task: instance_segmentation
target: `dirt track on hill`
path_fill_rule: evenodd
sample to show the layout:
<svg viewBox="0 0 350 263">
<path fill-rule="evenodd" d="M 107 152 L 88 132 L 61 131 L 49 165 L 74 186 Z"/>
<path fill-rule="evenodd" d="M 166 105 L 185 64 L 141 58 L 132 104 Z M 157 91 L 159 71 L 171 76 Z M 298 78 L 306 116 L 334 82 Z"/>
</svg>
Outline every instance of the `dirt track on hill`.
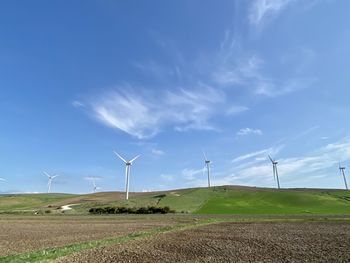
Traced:
<svg viewBox="0 0 350 263">
<path fill-rule="evenodd" d="M 109 262 L 217 262 L 350 262 L 350 223 L 222 223 L 220 224 L 210 225 L 190 230 L 157 235 L 149 238 L 132 242 L 89 250 L 58 259 L 54 263 L 79 262 Z"/>
</svg>

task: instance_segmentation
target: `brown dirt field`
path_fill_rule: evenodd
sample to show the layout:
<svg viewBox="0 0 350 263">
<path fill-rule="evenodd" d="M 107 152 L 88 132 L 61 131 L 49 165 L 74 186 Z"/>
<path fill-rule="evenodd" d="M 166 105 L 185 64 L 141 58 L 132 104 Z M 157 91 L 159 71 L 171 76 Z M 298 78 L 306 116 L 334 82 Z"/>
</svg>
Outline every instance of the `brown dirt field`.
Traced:
<svg viewBox="0 0 350 263">
<path fill-rule="evenodd" d="M 2 218 L 0 221 L 0 257 L 3 256 L 53 247 L 57 247 L 79 242 L 96 240 L 111 237 L 116 237 L 126 235 L 133 232 L 174 224 L 176 221 L 170 219 L 168 220 L 152 218 L 142 220 L 129 218 L 130 219 L 123 219 L 103 217 L 85 218 L 74 217 L 62 218 L 43 218 L 37 219 L 20 219 Z"/>
<path fill-rule="evenodd" d="M 143 240 L 133 241 L 128 243 L 88 250 L 58 259 L 54 263 L 75 262 L 190 262 L 350 262 L 350 223 L 314 223 L 224 223 L 205 226 L 190 230 L 157 235 Z"/>
</svg>

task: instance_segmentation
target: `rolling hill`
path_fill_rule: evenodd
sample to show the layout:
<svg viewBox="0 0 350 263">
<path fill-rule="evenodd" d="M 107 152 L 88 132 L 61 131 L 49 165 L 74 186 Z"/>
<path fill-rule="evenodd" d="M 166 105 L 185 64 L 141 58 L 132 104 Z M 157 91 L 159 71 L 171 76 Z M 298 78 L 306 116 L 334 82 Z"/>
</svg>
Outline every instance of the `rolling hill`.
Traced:
<svg viewBox="0 0 350 263">
<path fill-rule="evenodd" d="M 280 190 L 265 188 L 246 187 L 236 186 L 222 186 L 218 187 L 182 189 L 158 192 L 136 193 L 130 193 L 130 198 L 127 203 L 124 199 L 124 193 L 118 192 L 103 192 L 84 195 L 62 194 L 24 194 L 0 195 L 0 213 L 33 213 L 39 211 L 46 211 L 50 210 L 50 213 L 61 213 L 60 207 L 64 205 L 69 205 L 73 204 L 73 209 L 65 212 L 70 213 L 85 214 L 90 207 L 107 206 L 125 206 L 136 207 L 152 205 L 168 206 L 178 212 L 200 214 L 350 214 L 350 191 L 325 189 L 284 189 Z"/>
</svg>

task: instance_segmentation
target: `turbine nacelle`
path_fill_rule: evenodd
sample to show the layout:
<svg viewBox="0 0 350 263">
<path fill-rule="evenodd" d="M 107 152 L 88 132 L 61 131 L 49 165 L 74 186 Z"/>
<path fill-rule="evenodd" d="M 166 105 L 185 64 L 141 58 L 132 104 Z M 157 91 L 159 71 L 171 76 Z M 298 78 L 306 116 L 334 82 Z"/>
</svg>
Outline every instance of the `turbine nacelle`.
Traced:
<svg viewBox="0 0 350 263">
<path fill-rule="evenodd" d="M 117 154 L 117 157 L 121 159 L 125 164 L 129 166 L 132 165 L 132 164 L 136 159 L 140 157 L 140 155 L 138 155 L 132 159 L 131 160 L 127 160 L 124 158 L 119 154 L 115 151 L 114 152 L 116 156 Z"/>
</svg>

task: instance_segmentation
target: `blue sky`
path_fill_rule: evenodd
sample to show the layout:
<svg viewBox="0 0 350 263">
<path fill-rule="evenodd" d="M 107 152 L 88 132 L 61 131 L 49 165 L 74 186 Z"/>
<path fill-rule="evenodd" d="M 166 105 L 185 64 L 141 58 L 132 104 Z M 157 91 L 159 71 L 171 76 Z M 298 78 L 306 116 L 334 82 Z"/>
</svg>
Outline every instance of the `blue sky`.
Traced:
<svg viewBox="0 0 350 263">
<path fill-rule="evenodd" d="M 269 187 L 275 187 L 271 165 L 266 158 L 269 153 L 278 159 L 281 187 L 313 187 L 344 188 L 343 182 L 337 167 L 340 160 L 344 166 L 350 165 L 349 101 L 350 89 L 350 21 L 348 17 L 350 2 L 345 0 L 278 0 L 224 1 L 12 1 L 0 2 L 0 179 L 0 192 L 46 192 L 47 179 L 41 171 L 61 175 L 53 181 L 52 192 L 88 193 L 92 190 L 91 178 L 96 178 L 97 184 L 104 191 L 124 189 L 124 165 L 113 153 L 113 149 L 129 159 L 138 154 L 142 155 L 132 167 L 130 190 L 142 191 L 205 186 L 203 149 L 212 161 L 212 184 L 217 185 L 230 184 Z"/>
</svg>

